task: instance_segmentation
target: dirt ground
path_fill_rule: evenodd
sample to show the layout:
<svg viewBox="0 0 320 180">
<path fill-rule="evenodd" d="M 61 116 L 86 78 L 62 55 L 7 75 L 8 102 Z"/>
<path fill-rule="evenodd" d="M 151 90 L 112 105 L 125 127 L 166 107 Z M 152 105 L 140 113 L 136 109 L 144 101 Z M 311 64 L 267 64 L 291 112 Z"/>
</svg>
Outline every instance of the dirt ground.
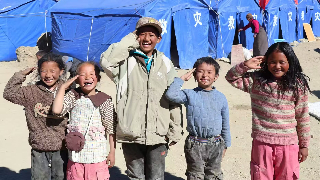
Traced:
<svg viewBox="0 0 320 180">
<path fill-rule="evenodd" d="M 2 114 L 0 121 L 0 180 L 25 180 L 30 179 L 30 147 L 28 144 L 28 130 L 26 124 L 23 107 L 11 103 L 3 99 L 2 95 L 5 85 L 14 72 L 33 66 L 31 63 L 14 61 L 12 62 L 0 62 L 0 74 L 2 78 L 0 80 L 0 114 Z M 221 70 L 220 77 L 214 84 L 218 90 L 225 94 L 229 102 L 230 114 L 230 120 L 232 140 L 232 146 L 228 149 L 222 164 L 225 180 L 241 180 L 250 179 L 250 168 L 249 164 L 250 160 L 251 144 L 251 112 L 249 95 L 232 87 L 227 82 L 224 77 L 227 71 L 231 68 L 230 64 L 220 61 Z M 301 43 L 294 48 L 299 59 L 304 72 L 311 78 L 310 87 L 314 94 L 309 96 L 309 102 L 318 102 L 320 95 L 320 41 L 315 42 Z M 311 140 L 308 159 L 300 165 L 300 180 L 320 180 L 320 122 L 311 116 L 311 132 L 313 136 Z M 172 146 L 166 160 L 166 180 L 181 180 L 186 179 L 185 174 L 186 164 L 183 150 L 184 140 L 182 140 L 174 146 Z M 126 168 L 120 144 L 118 144 L 116 155 L 116 166 L 110 169 L 112 180 L 123 180 L 128 179 L 125 175 Z M 115 98 L 115 86 L 103 73 L 102 80 L 98 86 L 98 89 L 103 91 Z M 197 85 L 192 79 L 184 84 L 183 88 L 193 88 Z M 185 128 L 186 123 L 184 118 L 184 139 L 187 135 Z M 186 70 L 178 70 L 179 76 L 186 72 Z"/>
</svg>

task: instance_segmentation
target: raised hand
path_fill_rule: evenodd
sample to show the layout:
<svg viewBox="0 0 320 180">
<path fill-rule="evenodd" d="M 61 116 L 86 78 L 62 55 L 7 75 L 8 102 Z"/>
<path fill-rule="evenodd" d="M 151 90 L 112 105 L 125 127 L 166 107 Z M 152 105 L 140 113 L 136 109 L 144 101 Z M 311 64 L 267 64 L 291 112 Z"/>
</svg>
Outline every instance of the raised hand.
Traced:
<svg viewBox="0 0 320 180">
<path fill-rule="evenodd" d="M 69 88 L 69 87 L 79 76 L 80 75 L 76 75 L 76 76 L 66 81 L 61 87 L 62 88 L 66 89 L 65 90 Z"/>
<path fill-rule="evenodd" d="M 28 68 L 22 71 L 21 73 L 26 76 L 30 74 L 35 70 L 38 68 L 34 67 L 31 67 L 33 68 Z"/>
<path fill-rule="evenodd" d="M 251 69 L 261 69 L 260 63 L 261 64 L 263 61 L 264 63 L 265 57 L 263 56 L 258 56 L 254 57 L 250 59 L 249 60 L 244 62 L 244 65 Z"/>
<path fill-rule="evenodd" d="M 193 72 L 197 69 L 195 68 L 193 68 L 193 69 L 180 77 L 182 80 L 187 81 L 193 76 Z"/>
</svg>

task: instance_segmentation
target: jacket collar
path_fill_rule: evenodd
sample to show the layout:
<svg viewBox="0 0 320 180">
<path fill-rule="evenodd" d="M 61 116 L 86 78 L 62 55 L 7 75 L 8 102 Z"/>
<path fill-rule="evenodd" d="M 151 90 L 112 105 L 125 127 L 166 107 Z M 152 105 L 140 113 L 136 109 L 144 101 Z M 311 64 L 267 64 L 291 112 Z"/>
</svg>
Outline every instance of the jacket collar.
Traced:
<svg viewBox="0 0 320 180">
<path fill-rule="evenodd" d="M 91 100 L 95 107 L 99 107 L 102 104 L 108 99 L 110 99 L 112 98 L 108 95 L 104 93 L 97 90 L 96 89 L 96 94 L 94 95 L 89 96 L 83 93 L 81 89 L 82 88 L 78 88 L 70 90 L 74 93 L 76 101 L 77 100 L 81 98 L 81 96 L 82 96 L 86 98 L 89 98 Z"/>
</svg>

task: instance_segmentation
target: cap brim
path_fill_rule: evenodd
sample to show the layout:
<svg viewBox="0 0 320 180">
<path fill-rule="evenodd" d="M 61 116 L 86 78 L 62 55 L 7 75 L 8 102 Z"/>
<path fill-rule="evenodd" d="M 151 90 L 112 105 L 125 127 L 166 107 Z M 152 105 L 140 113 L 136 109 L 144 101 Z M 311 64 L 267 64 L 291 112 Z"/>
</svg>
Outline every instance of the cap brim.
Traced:
<svg viewBox="0 0 320 180">
<path fill-rule="evenodd" d="M 138 28 L 136 29 L 138 29 L 145 26 L 152 26 L 156 28 L 158 31 L 160 36 L 162 33 L 162 28 L 160 26 L 153 23 L 147 23 L 142 25 Z"/>
</svg>

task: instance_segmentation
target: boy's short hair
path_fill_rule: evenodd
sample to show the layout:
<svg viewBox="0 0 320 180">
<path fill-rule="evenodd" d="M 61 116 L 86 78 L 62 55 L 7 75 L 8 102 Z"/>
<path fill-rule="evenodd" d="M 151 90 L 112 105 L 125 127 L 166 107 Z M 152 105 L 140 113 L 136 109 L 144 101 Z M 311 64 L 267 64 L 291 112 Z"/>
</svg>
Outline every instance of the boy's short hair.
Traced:
<svg viewBox="0 0 320 180">
<path fill-rule="evenodd" d="M 139 31 L 138 29 L 144 26 L 152 26 L 156 28 L 159 33 L 159 37 L 161 35 L 162 31 L 161 23 L 157 20 L 151 17 L 143 17 L 139 19 L 136 25 L 136 30 Z"/>
<path fill-rule="evenodd" d="M 197 68 L 200 64 L 205 63 L 211 65 L 213 65 L 215 69 L 215 74 L 218 75 L 219 75 L 220 65 L 211 57 L 204 57 L 197 59 L 197 60 L 194 64 L 193 68 Z"/>
</svg>

